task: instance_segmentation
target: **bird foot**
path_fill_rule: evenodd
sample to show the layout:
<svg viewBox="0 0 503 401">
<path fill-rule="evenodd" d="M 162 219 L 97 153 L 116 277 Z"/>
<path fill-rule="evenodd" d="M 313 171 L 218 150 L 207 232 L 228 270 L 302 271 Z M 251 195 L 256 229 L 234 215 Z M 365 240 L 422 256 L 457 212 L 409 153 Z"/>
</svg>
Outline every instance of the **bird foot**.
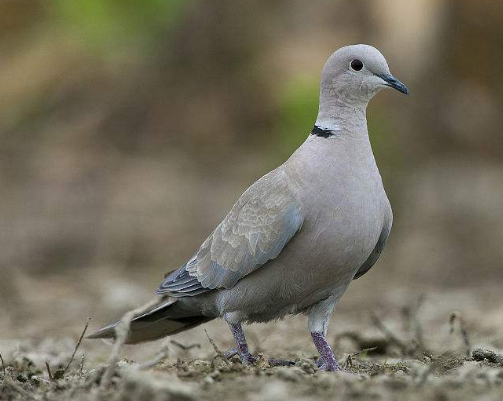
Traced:
<svg viewBox="0 0 503 401">
<path fill-rule="evenodd" d="M 329 345 L 325 337 L 324 333 L 320 332 L 312 332 L 311 334 L 314 343 L 320 355 L 320 356 L 316 362 L 316 364 L 320 370 L 327 371 L 340 371 L 341 369 L 338 364 L 336 360 L 332 350 Z"/>
<path fill-rule="evenodd" d="M 325 362 L 326 361 L 322 358 L 324 357 L 319 357 L 316 361 L 316 365 L 319 369 Z"/>
<path fill-rule="evenodd" d="M 243 356 L 239 355 L 239 351 L 236 347 L 224 352 L 224 356 L 229 359 L 237 355 L 239 356 L 243 364 L 253 364 L 259 359 L 252 354 L 248 354 Z M 291 366 L 295 365 L 295 362 L 291 360 L 278 359 L 274 358 L 271 358 L 267 360 L 270 366 L 274 367 L 277 366 Z"/>
<path fill-rule="evenodd" d="M 228 359 L 229 359 L 238 354 L 238 350 L 235 346 L 234 348 L 231 348 L 231 349 L 224 352 L 224 356 Z"/>
<path fill-rule="evenodd" d="M 236 342 L 237 347 L 231 349 L 224 353 L 226 358 L 231 358 L 236 355 L 239 355 L 241 362 L 245 365 L 249 365 L 257 362 L 258 358 L 251 354 L 250 353 L 243 330 L 240 323 L 235 324 L 231 323 L 228 323 L 233 335 Z M 295 364 L 294 362 L 289 360 L 273 359 L 268 359 L 268 363 L 272 366 L 290 366 Z"/>
<path fill-rule="evenodd" d="M 340 371 L 342 370 L 335 360 L 335 359 L 329 362 L 328 362 L 322 357 L 320 357 L 316 362 L 316 364 L 321 371 L 333 372 L 334 371 Z"/>
<path fill-rule="evenodd" d="M 255 363 L 256 361 L 257 363 L 258 358 L 253 355 L 248 353 L 249 354 L 246 354 L 240 355 L 241 362 L 245 365 L 250 365 Z"/>
<path fill-rule="evenodd" d="M 230 359 L 235 356 L 238 355 L 242 363 L 246 365 L 252 364 L 256 362 L 258 358 L 253 355 L 249 353 L 240 354 L 238 349 L 237 348 L 233 348 L 229 350 L 225 352 L 224 351 L 224 356 L 228 359 Z"/>
</svg>

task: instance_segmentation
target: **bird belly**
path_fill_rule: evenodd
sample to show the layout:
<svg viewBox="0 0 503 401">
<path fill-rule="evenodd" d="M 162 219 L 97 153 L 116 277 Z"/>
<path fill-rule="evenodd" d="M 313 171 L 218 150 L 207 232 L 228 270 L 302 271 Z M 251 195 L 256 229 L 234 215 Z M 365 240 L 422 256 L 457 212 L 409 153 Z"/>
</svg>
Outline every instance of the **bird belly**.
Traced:
<svg viewBox="0 0 503 401">
<path fill-rule="evenodd" d="M 307 219 L 301 230 L 286 246 L 277 258 L 268 262 L 261 268 L 242 279 L 231 289 L 219 291 L 217 303 L 220 316 L 228 316 L 237 321 L 264 322 L 281 318 L 289 314 L 301 313 L 314 304 L 330 296 L 339 299 L 347 288 L 357 271 L 371 253 L 379 237 L 382 227 L 382 220 L 379 209 L 354 206 L 331 211 L 322 211 L 316 214 L 317 221 Z"/>
</svg>

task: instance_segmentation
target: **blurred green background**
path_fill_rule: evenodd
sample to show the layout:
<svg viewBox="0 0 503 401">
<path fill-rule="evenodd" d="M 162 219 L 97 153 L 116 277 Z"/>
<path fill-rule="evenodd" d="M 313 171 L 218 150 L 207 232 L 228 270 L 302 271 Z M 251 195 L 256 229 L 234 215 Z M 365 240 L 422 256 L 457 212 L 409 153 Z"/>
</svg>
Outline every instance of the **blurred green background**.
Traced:
<svg viewBox="0 0 503 401">
<path fill-rule="evenodd" d="M 408 98 L 390 90 L 378 95 L 369 106 L 368 119 L 374 151 L 394 210 L 395 226 L 381 262 L 361 280 L 378 292 L 393 286 L 425 292 L 447 288 L 475 288 L 480 294 L 503 278 L 503 147 L 501 129 L 503 125 L 503 3 L 490 1 L 446 0 L 383 1 L 343 0 L 286 1 L 118 0 L 4 0 L 0 2 L 0 292 L 2 326 L 31 331 L 22 323 L 37 316 L 45 322 L 36 332 L 53 329 L 55 320 L 69 325 L 89 314 L 111 316 L 150 297 L 165 272 L 181 266 L 222 218 L 249 184 L 282 162 L 304 141 L 316 119 L 319 75 L 328 56 L 341 45 L 364 42 L 378 47 L 386 57 L 393 73 L 412 90 Z"/>
</svg>

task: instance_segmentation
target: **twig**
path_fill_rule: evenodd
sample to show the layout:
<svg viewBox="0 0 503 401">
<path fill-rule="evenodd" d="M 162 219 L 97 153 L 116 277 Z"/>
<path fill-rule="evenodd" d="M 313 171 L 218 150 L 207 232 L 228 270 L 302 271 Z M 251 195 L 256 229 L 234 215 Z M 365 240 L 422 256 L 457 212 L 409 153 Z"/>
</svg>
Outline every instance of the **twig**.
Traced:
<svg viewBox="0 0 503 401">
<path fill-rule="evenodd" d="M 370 352 L 375 350 L 379 347 L 374 347 L 366 348 L 356 352 L 348 355 L 344 364 L 344 367 L 348 367 L 346 366 L 352 367 L 353 358 L 361 354 L 366 352 Z"/>
<path fill-rule="evenodd" d="M 472 357 L 471 356 L 471 344 L 465 321 L 462 315 L 459 311 L 453 311 L 449 317 L 450 329 L 451 336 L 454 332 L 454 324 L 457 319 L 459 321 L 460 333 L 465 347 L 465 351 L 468 358 Z"/>
<path fill-rule="evenodd" d="M 169 356 L 169 349 L 168 344 L 164 344 L 166 345 L 163 345 L 159 354 L 159 355 L 154 358 L 150 361 L 144 363 L 140 365 L 139 369 L 142 370 L 147 370 L 153 368 Z"/>
<path fill-rule="evenodd" d="M 81 357 L 81 359 L 79 365 L 79 373 L 82 375 L 84 367 L 85 358 L 85 354 L 83 353 Z"/>
<path fill-rule="evenodd" d="M 204 331 L 208 339 L 208 340 L 213 347 L 215 352 L 217 355 L 217 357 L 219 357 L 227 364 L 229 364 L 230 363 L 228 359 L 224 353 L 219 349 L 215 342 L 210 336 L 206 329 L 204 329 Z"/>
<path fill-rule="evenodd" d="M 219 349 L 215 342 L 210 336 L 206 329 L 204 329 L 204 331 L 208 339 L 208 340 L 213 347 L 215 352 L 218 356 L 222 356 L 225 357 L 223 352 Z"/>
<path fill-rule="evenodd" d="M 2 364 L 2 370 L 5 375 L 5 364 L 2 356 L 0 353 L 0 360 Z"/>
<path fill-rule="evenodd" d="M 146 304 L 130 311 L 125 314 L 115 328 L 115 340 L 114 345 L 108 360 L 108 365 L 101 380 L 100 389 L 103 390 L 109 386 L 112 378 L 115 373 L 117 363 L 120 358 L 119 354 L 122 347 L 126 341 L 129 333 L 131 321 L 136 317 L 146 312 L 159 303 L 159 299 L 155 298 Z"/>
<path fill-rule="evenodd" d="M 375 327 L 381 331 L 386 337 L 389 342 L 394 344 L 399 347 L 403 354 L 406 355 L 408 350 L 408 348 L 406 344 L 392 333 L 381 321 L 376 314 L 372 312 L 371 315 L 371 319 Z"/>
<path fill-rule="evenodd" d="M 81 344 L 83 338 L 87 330 L 89 324 L 92 319 L 91 317 L 88 317 L 85 326 L 77 343 L 75 347 L 71 357 L 68 363 L 64 369 L 62 373 L 64 375 L 70 367 L 70 366 L 73 361 L 77 351 L 79 348 Z"/>
<path fill-rule="evenodd" d="M 59 385 L 53 381 L 48 380 L 42 377 L 34 375 L 34 376 L 31 377 L 33 381 L 38 381 L 52 386 L 56 387 Z"/>
<path fill-rule="evenodd" d="M 421 294 L 418 299 L 414 308 L 413 309 L 411 317 L 413 322 L 415 337 L 417 344 L 420 350 L 423 351 L 426 349 L 424 341 L 423 331 L 422 326 L 419 320 L 418 315 L 419 310 L 423 304 L 425 299 L 424 294 Z"/>
<path fill-rule="evenodd" d="M 51 370 L 49 363 L 46 360 L 45 364 L 48 374 L 50 380 L 52 381 L 54 380 Z"/>
<path fill-rule="evenodd" d="M 175 340 L 171 340 L 170 343 L 182 349 L 183 350 L 190 350 L 194 348 L 201 348 L 201 345 L 198 343 L 196 343 L 188 345 L 183 344 Z"/>
</svg>

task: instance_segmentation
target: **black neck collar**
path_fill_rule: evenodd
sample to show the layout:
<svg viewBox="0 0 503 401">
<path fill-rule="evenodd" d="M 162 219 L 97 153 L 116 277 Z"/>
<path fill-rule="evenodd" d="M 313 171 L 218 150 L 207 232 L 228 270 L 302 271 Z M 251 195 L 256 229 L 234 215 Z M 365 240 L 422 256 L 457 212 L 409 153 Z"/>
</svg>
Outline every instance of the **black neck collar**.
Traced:
<svg viewBox="0 0 503 401">
<path fill-rule="evenodd" d="M 334 131 L 324 128 L 322 128 L 316 125 L 315 124 L 311 132 L 311 135 L 313 135 L 324 138 L 328 138 L 333 136 L 335 135 Z"/>
</svg>

